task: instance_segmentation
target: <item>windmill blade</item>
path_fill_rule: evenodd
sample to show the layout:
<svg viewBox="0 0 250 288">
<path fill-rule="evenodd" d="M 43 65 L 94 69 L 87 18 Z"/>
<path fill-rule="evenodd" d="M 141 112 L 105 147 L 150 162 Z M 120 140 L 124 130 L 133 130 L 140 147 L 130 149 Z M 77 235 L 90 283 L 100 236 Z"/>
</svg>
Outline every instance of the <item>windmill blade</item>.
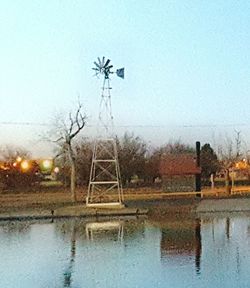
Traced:
<svg viewBox="0 0 250 288">
<path fill-rule="evenodd" d="M 100 66 L 101 68 L 102 64 L 100 57 L 98 57 L 99 66 Z"/>
<path fill-rule="evenodd" d="M 107 67 L 111 60 L 109 59 L 108 59 L 103 67 Z"/>
<path fill-rule="evenodd" d="M 99 71 L 99 69 L 97 68 L 92 68 L 92 70 Z"/>
<path fill-rule="evenodd" d="M 103 55 L 102 60 L 102 68 L 104 65 L 105 61 L 105 57 Z"/>
<path fill-rule="evenodd" d="M 100 69 L 100 67 L 98 63 L 96 62 L 93 63 L 98 67 L 96 68 Z"/>
<path fill-rule="evenodd" d="M 117 76 L 123 79 L 124 79 L 125 75 L 124 70 L 126 69 L 123 68 L 119 68 L 121 69 L 117 69 L 116 72 Z"/>
<path fill-rule="evenodd" d="M 113 68 L 113 65 L 109 65 L 111 66 L 106 67 L 106 69 L 110 69 Z"/>
</svg>

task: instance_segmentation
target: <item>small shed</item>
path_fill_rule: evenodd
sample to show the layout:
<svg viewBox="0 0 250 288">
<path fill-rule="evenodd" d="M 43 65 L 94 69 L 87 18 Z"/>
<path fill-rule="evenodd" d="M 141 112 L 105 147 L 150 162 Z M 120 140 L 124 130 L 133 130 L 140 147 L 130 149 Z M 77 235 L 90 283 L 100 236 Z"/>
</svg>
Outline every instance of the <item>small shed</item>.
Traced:
<svg viewBox="0 0 250 288">
<path fill-rule="evenodd" d="M 165 154 L 162 158 L 160 162 L 160 174 L 162 178 L 163 190 L 167 192 L 183 192 L 200 191 L 200 185 L 200 181 L 201 169 L 199 165 L 199 156 L 187 153 L 181 154 Z"/>
</svg>

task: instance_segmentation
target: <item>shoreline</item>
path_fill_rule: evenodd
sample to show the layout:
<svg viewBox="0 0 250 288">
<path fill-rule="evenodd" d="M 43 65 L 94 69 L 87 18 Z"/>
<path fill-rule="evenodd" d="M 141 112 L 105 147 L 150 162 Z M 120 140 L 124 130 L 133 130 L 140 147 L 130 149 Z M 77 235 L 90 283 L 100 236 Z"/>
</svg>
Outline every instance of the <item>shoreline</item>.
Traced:
<svg viewBox="0 0 250 288">
<path fill-rule="evenodd" d="M 49 219 L 68 218 L 77 217 L 82 218 L 115 217 L 138 216 L 142 216 L 144 215 L 151 219 L 156 219 L 163 220 L 167 218 L 195 218 L 202 214 L 231 213 L 250 213 L 250 198 L 205 199 L 189 198 L 182 199 L 178 198 L 179 199 L 153 200 L 133 200 L 125 201 L 127 207 L 118 209 L 104 208 L 88 208 L 85 204 L 79 203 L 67 205 L 61 207 L 49 209 L 45 206 L 40 205 L 40 207 L 27 208 L 23 207 L 17 207 L 13 210 L 7 209 L 7 211 L 0 211 L 0 221 L 11 221 Z"/>
<path fill-rule="evenodd" d="M 37 210 L 22 210 L 13 212 L 5 213 L 0 213 L 0 221 L 13 221 L 18 220 L 16 221 L 25 220 L 53 219 L 66 218 L 77 218 L 75 217 L 83 218 L 87 218 L 96 217 L 94 218 L 103 217 L 115 217 L 134 216 L 138 216 L 147 215 L 148 209 L 143 208 L 137 209 L 139 208 L 132 208 L 110 209 L 102 209 L 86 208 L 86 206 L 82 206 L 78 205 L 79 206 L 73 206 L 65 207 L 54 210 L 43 209 Z"/>
</svg>

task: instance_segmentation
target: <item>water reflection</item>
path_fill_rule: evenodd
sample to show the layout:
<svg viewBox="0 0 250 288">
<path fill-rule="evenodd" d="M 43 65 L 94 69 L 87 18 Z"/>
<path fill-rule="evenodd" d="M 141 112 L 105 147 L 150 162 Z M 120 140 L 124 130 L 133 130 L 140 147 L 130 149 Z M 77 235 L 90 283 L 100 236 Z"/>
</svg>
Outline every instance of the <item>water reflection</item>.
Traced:
<svg viewBox="0 0 250 288">
<path fill-rule="evenodd" d="M 87 283 L 89 287 L 104 287 L 99 284 L 104 282 L 108 283 L 106 287 L 112 287 L 110 283 L 111 280 L 106 279 L 106 275 L 112 273 L 112 278 L 120 277 L 112 272 L 118 270 L 122 271 L 119 263 L 125 251 L 131 249 L 132 242 L 138 242 L 137 238 L 143 239 L 145 237 L 144 233 L 145 223 L 144 219 L 130 218 L 127 219 L 122 219 L 112 220 L 100 219 L 97 221 L 82 220 L 56 221 L 54 224 L 56 235 L 61 237 L 65 243 L 70 243 L 70 257 L 63 271 L 63 287 L 77 287 L 77 283 Z M 102 277 L 102 281 L 98 280 L 98 277 Z M 85 275 L 84 279 L 82 275 Z"/>
<path fill-rule="evenodd" d="M 202 264 L 204 271 L 208 264 L 213 263 L 211 271 L 214 272 L 213 277 L 219 277 L 231 287 L 230 281 L 237 281 L 239 282 L 237 287 L 249 287 L 249 282 L 247 279 L 247 275 L 250 271 L 249 266 L 249 256 L 250 256 L 248 228 L 250 221 L 250 217 L 242 214 L 237 214 L 233 215 L 220 215 L 215 218 L 211 217 L 204 217 L 202 231 L 204 240 L 202 241 L 203 247 L 206 247 L 206 257 L 203 257 L 203 264 Z M 213 238 L 211 234 L 211 225 L 214 232 Z M 213 240 L 213 245 L 209 244 Z M 213 256 L 215 260 L 211 260 Z"/>
<path fill-rule="evenodd" d="M 76 223 L 74 220 L 72 230 L 71 242 L 70 257 L 70 259 L 69 264 L 64 273 L 64 286 L 62 287 L 71 287 L 72 280 L 72 276 L 74 265 L 76 253 L 76 233 L 77 229 L 76 227 Z"/>
<path fill-rule="evenodd" d="M 228 241 L 230 238 L 230 219 L 228 216 L 226 219 L 226 234 Z"/>
<path fill-rule="evenodd" d="M 16 235 L 19 234 L 24 234 L 29 232 L 31 227 L 31 222 L 21 221 L 5 221 L 7 222 L 3 222 L 1 226 L 1 231 L 7 235 L 9 235 L 9 237 L 12 233 L 14 237 Z"/>
<path fill-rule="evenodd" d="M 182 258 L 182 262 L 186 260 L 189 262 L 191 257 L 193 256 L 195 260 L 194 262 L 196 271 L 199 275 L 200 271 L 202 246 L 201 227 L 201 219 L 196 219 L 192 221 L 182 221 L 182 222 L 174 220 L 168 222 L 162 227 L 161 248 L 161 258 L 163 262 L 168 261 L 172 258 L 173 259 Z"/>
<path fill-rule="evenodd" d="M 96 239 L 101 238 L 107 238 L 118 239 L 116 240 L 122 242 L 123 238 L 124 229 L 124 221 L 104 221 L 102 222 L 90 222 L 86 224 L 86 236 L 88 240 L 93 241 Z"/>
<path fill-rule="evenodd" d="M 201 229 L 201 221 L 200 219 L 196 219 L 195 232 L 195 261 L 196 271 L 198 275 L 200 273 L 201 257 L 202 246 Z"/>
<path fill-rule="evenodd" d="M 201 215 L 200 219 L 166 219 L 160 222 L 153 222 L 143 219 L 114 219 L 85 220 L 73 219 L 69 220 L 41 221 L 8 222 L 0 223 L 0 269 L 1 273 L 0 282 L 0 287 L 112 287 L 166 287 L 166 282 L 169 287 L 250 287 L 249 279 L 250 239 L 249 231 L 250 223 L 250 217 L 241 215 L 225 216 L 209 216 Z"/>
</svg>

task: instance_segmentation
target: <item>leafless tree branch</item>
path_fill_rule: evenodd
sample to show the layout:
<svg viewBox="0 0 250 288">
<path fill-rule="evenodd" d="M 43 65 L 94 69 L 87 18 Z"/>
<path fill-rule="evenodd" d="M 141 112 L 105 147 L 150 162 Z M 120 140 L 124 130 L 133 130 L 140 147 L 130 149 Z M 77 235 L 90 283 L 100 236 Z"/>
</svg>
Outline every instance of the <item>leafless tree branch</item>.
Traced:
<svg viewBox="0 0 250 288">
<path fill-rule="evenodd" d="M 77 108 L 75 112 L 70 112 L 67 119 L 64 119 L 61 115 L 57 118 L 52 131 L 53 134 L 58 136 L 58 138 L 52 142 L 57 144 L 60 146 L 60 150 L 56 157 L 58 157 L 62 155 L 66 155 L 69 161 L 71 168 L 71 189 L 72 201 L 76 202 L 76 194 L 75 190 L 76 180 L 76 170 L 75 157 L 74 152 L 72 148 L 72 141 L 80 132 L 84 127 L 86 123 L 86 115 L 82 113 L 82 106 L 79 101 Z"/>
</svg>

